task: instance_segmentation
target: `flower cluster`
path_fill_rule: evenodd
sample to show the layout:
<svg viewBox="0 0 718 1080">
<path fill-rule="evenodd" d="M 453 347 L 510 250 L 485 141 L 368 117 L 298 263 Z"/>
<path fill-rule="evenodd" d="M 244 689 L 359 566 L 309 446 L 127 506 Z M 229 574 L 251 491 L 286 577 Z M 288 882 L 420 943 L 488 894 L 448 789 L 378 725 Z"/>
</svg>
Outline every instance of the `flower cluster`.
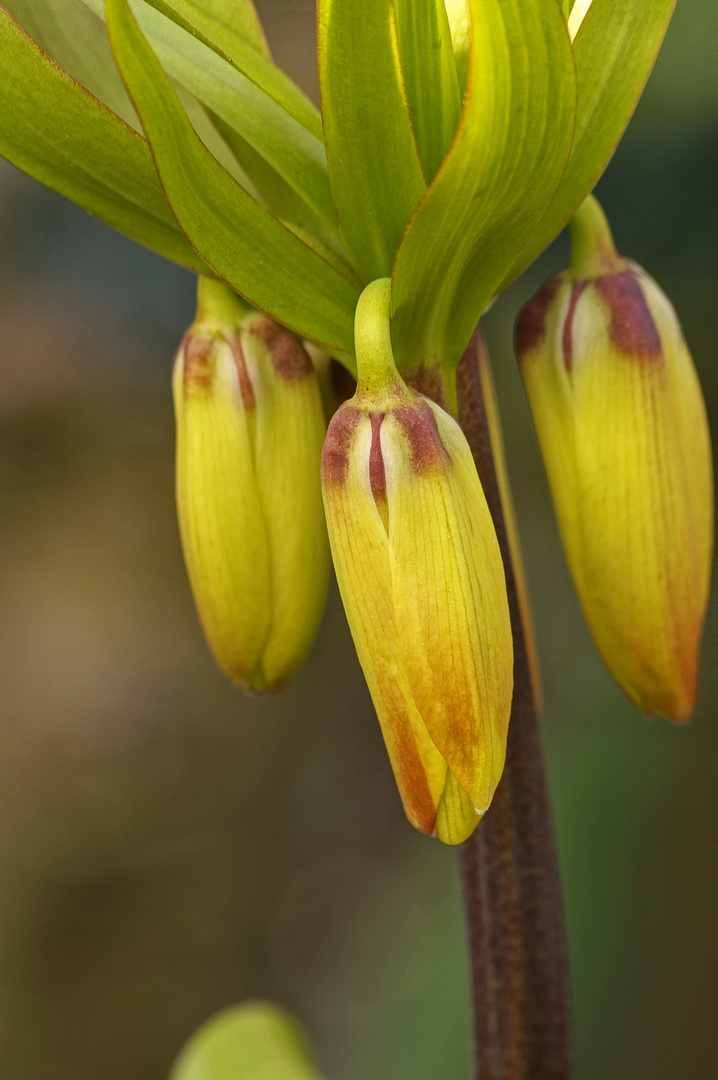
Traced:
<svg viewBox="0 0 718 1080">
<path fill-rule="evenodd" d="M 658 52 L 676 0 L 592 3 L 587 0 L 460 0 L 429 2 L 318 0 L 318 59 L 322 113 L 274 63 L 251 0 L 226 5 L 87 0 L 63 4 L 4 0 L 0 10 L 0 62 L 14 77 L 0 80 L 0 154 L 130 237 L 199 275 L 198 310 L 176 357 L 177 495 L 181 536 L 192 590 L 209 645 L 224 673 L 250 691 L 275 690 L 293 676 L 309 652 L 322 615 L 332 552 L 344 604 L 409 819 L 449 843 L 465 840 L 489 805 L 504 766 L 513 681 L 513 644 L 502 558 L 470 448 L 457 424 L 456 369 L 483 312 L 572 219 L 572 267 L 544 286 L 519 317 L 515 342 L 566 552 L 588 624 L 612 674 L 638 708 L 682 723 L 694 708 L 712 545 L 712 474 L 705 410 L 689 353 L 671 305 L 648 275 L 615 252 L 607 222 L 590 193 L 616 147 Z M 327 424 L 312 352 L 319 347 L 359 377 L 356 393 Z M 519 572 L 516 627 L 526 612 Z M 507 543 L 518 548 L 506 504 Z"/>
<path fill-rule="evenodd" d="M 203 281 L 198 314 L 178 353 L 175 376 L 178 429 L 178 498 L 184 547 L 197 604 L 211 646 L 223 670 L 251 689 L 273 689 L 285 682 L 306 656 L 321 615 L 326 586 L 327 548 L 319 491 L 319 474 L 335 570 L 352 634 L 378 716 L 407 817 L 419 829 L 451 844 L 466 840 L 490 804 L 504 766 L 513 687 L 513 647 L 504 571 L 496 533 L 468 443 L 455 419 L 435 402 L 408 387 L 395 367 L 391 338 L 391 281 L 379 278 L 362 292 L 355 318 L 356 394 L 333 415 L 325 438 L 317 379 L 301 344 L 265 317 L 247 311 L 223 285 Z M 693 712 L 712 549 L 712 481 L 707 420 L 693 364 L 670 303 L 645 271 L 617 255 L 603 212 L 591 196 L 572 221 L 573 257 L 570 269 L 548 282 L 518 316 L 517 350 L 568 559 L 589 626 L 613 676 L 638 708 L 682 723 Z"/>
</svg>

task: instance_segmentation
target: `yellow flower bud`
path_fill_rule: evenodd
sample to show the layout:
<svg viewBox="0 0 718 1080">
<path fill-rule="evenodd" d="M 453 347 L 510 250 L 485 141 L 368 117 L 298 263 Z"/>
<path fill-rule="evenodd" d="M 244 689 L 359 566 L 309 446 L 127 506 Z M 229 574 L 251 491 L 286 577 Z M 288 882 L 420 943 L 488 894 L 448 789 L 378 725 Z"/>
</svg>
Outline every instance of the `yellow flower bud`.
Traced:
<svg viewBox="0 0 718 1080">
<path fill-rule="evenodd" d="M 406 388 L 394 368 L 389 337 L 389 283 L 383 279 L 368 286 L 358 304 L 355 333 L 359 381 L 356 395 L 339 409 L 330 424 L 322 456 L 322 483 L 331 546 L 340 590 L 357 651 L 376 709 L 407 816 L 417 828 L 452 844 L 468 837 L 488 807 L 503 770 L 513 683 L 512 641 L 503 567 L 494 528 L 468 444 L 456 422 L 436 404 Z"/>
<path fill-rule="evenodd" d="M 517 351 L 567 556 L 582 606 L 596 643 L 615 679 L 638 709 L 680 722 L 690 718 L 696 699 L 700 639 L 707 601 L 712 547 L 713 492 L 710 441 L 704 404 L 693 363 L 671 304 L 655 282 L 640 267 L 617 256 L 600 206 L 591 198 L 572 224 L 574 255 L 571 269 L 548 282 L 520 314 L 516 336 Z"/>
<path fill-rule="evenodd" d="M 301 343 L 264 315 L 248 311 L 234 293 L 217 281 L 200 279 L 197 318 L 186 334 L 175 359 L 173 386 L 177 432 L 176 486 L 181 539 L 196 605 L 209 644 L 222 671 L 235 682 L 254 690 L 275 690 L 295 674 L 310 649 L 322 615 L 328 581 L 329 553 L 322 505 L 319 470 L 325 424 L 320 393 L 312 365 Z"/>
</svg>

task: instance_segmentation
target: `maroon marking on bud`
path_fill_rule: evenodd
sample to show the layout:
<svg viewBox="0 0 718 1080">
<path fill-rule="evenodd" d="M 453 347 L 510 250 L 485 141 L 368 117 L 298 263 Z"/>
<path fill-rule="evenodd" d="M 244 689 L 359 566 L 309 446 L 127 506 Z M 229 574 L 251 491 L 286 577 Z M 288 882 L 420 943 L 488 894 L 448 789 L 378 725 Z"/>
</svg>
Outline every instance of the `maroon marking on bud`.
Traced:
<svg viewBox="0 0 718 1080">
<path fill-rule="evenodd" d="M 580 298 L 587 285 L 587 281 L 583 280 L 573 283 L 568 310 L 565 319 L 562 338 L 562 345 L 564 364 L 567 372 L 571 372 L 573 368 L 573 323 L 577 305 Z"/>
<path fill-rule="evenodd" d="M 442 465 L 450 460 L 439 433 L 435 415 L 427 402 L 419 400 L 414 404 L 397 406 L 392 411 L 392 416 L 402 428 L 409 442 L 411 457 L 411 463 L 415 471 L 420 474 Z"/>
<path fill-rule="evenodd" d="M 288 382 L 296 382 L 310 374 L 313 369 L 309 356 L 304 348 L 296 338 L 273 320 L 266 318 L 260 318 L 252 324 L 250 331 L 269 351 L 274 369 L 279 377 Z"/>
<path fill-rule="evenodd" d="M 349 465 L 349 455 L 355 430 L 363 413 L 358 409 L 344 405 L 336 412 L 329 425 L 322 451 L 321 468 L 323 482 L 341 485 L 345 481 Z"/>
<path fill-rule="evenodd" d="M 227 339 L 235 362 L 243 405 L 246 410 L 253 410 L 256 405 L 254 390 L 248 371 L 239 333 L 235 332 Z"/>
<path fill-rule="evenodd" d="M 199 336 L 190 329 L 186 334 L 183 342 L 184 350 L 184 362 L 183 381 L 185 392 L 194 391 L 210 392 L 212 386 L 213 370 L 211 359 L 214 343 L 214 338 Z"/>
<path fill-rule="evenodd" d="M 386 500 L 386 478 L 380 439 L 380 429 L 385 416 L 385 413 L 370 413 L 372 434 L 369 465 L 371 490 L 375 501 Z"/>
<path fill-rule="evenodd" d="M 635 271 L 627 271 L 622 273 L 597 277 L 593 284 L 609 309 L 611 317 L 609 335 L 614 346 L 623 353 L 644 360 L 661 359 L 663 352 L 660 337 Z"/>
<path fill-rule="evenodd" d="M 546 318 L 548 310 L 564 280 L 560 275 L 547 281 L 530 301 L 524 307 L 517 318 L 515 333 L 515 345 L 517 353 L 520 359 L 526 353 L 541 345 L 546 335 Z"/>
</svg>

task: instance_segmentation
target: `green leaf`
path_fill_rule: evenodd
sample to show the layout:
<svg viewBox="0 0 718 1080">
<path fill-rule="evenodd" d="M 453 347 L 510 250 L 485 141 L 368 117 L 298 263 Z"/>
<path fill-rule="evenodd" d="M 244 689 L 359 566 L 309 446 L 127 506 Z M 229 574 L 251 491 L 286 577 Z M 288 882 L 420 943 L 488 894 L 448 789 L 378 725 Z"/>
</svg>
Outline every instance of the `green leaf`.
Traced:
<svg viewBox="0 0 718 1080">
<path fill-rule="evenodd" d="M 196 133 L 210 152 L 237 181 L 257 200 L 261 202 L 261 196 L 240 164 L 206 109 L 191 93 L 175 82 L 174 89 Z"/>
<path fill-rule="evenodd" d="M 565 174 L 547 214 L 505 279 L 502 288 L 524 271 L 564 227 L 595 185 L 610 160 L 640 97 L 666 32 L 676 0 L 593 0 L 573 42 L 578 81 L 578 103 L 574 143 Z M 586 7 L 577 1 L 568 26 L 574 25 L 574 16 Z"/>
<path fill-rule="evenodd" d="M 141 132 L 141 125 L 119 75 L 109 44 L 104 24 L 82 0 L 5 0 L 5 7 L 39 45 L 69 74 L 135 129 Z M 240 182 L 254 193 L 250 181 L 196 99 L 186 91 L 181 90 L 182 100 L 195 129 L 210 150 Z"/>
<path fill-rule="evenodd" d="M 237 40 L 249 45 L 265 57 L 270 59 L 270 51 L 258 16 L 251 0 L 169 0 L 169 4 L 178 14 L 189 22 L 216 44 L 227 51 L 232 56 Z"/>
<path fill-rule="evenodd" d="M 390 273 L 394 255 L 409 218 L 426 188 L 410 121 L 399 61 L 391 0 L 318 0 L 318 52 L 326 150 L 332 194 L 345 244 L 364 283 Z"/>
<path fill-rule="evenodd" d="M 204 44 L 221 59 L 249 73 L 250 80 L 261 87 L 313 136 L 308 141 L 320 164 L 321 197 L 324 202 L 324 220 L 264 157 L 217 113 L 210 110 L 211 122 L 201 107 L 195 107 L 181 83 L 175 80 L 182 102 L 197 132 L 204 143 L 236 179 L 282 220 L 302 229 L 305 234 L 326 247 L 346 264 L 346 255 L 338 238 L 338 229 L 329 193 L 324 151 L 316 145 L 322 138 L 321 119 L 318 112 L 290 79 L 268 59 L 268 49 L 264 43 L 262 55 L 256 52 L 257 40 L 252 34 L 249 42 L 235 33 L 231 27 L 216 21 L 185 0 L 147 0 L 148 5 Z M 252 5 L 239 3 L 238 8 L 246 12 L 250 28 L 261 29 Z M 83 0 L 87 4 L 104 15 L 104 0 Z M 215 14 L 220 0 L 207 0 L 207 4 Z M 150 25 L 144 27 L 150 42 L 156 41 Z M 245 58 L 244 64 L 228 57 L 229 52 L 235 57 Z M 230 94 L 230 109 L 238 104 Z M 134 5 L 142 20 L 143 7 Z M 225 12 L 227 20 L 234 11 Z M 186 38 L 174 38 L 185 43 Z"/>
<path fill-rule="evenodd" d="M 107 0 L 107 22 L 114 55 L 147 135 L 166 196 L 185 234 L 209 266 L 252 304 L 295 331 L 333 350 L 353 353 L 353 315 L 359 291 L 304 242 L 274 218 L 231 178 L 198 138 L 180 104 L 168 78 L 142 34 L 126 0 Z"/>
<path fill-rule="evenodd" d="M 443 0 L 394 0 L 400 56 L 411 118 L 425 177 L 430 182 L 437 173 L 457 129 L 461 108 L 461 103 L 449 23 Z"/>
<path fill-rule="evenodd" d="M 4 5 L 36 42 L 66 71 L 105 104 L 139 131 L 141 125 L 119 75 L 109 44 L 104 24 L 83 0 L 6 0 Z M 254 187 L 197 99 L 179 86 L 180 98 L 198 134 L 210 151 L 252 194 L 256 194 Z"/>
<path fill-rule="evenodd" d="M 4 0 L 3 6 L 33 39 L 70 75 L 129 124 L 139 130 L 139 122 L 117 71 L 102 22 L 86 6 L 82 0 Z"/>
<path fill-rule="evenodd" d="M 337 224 L 330 192 L 324 149 L 321 142 L 253 82 L 197 39 L 146 5 L 137 5 L 139 20 L 160 62 L 168 73 L 191 92 L 243 138 L 320 216 L 330 228 L 337 229 Z"/>
<path fill-rule="evenodd" d="M 231 1008 L 212 1018 L 197 1031 L 185 1046 L 171 1072 L 170 1080 L 323 1080 L 315 1066 L 312 1053 L 303 1030 L 289 1013 L 270 1003 L 254 1002 Z"/>
<path fill-rule="evenodd" d="M 409 225 L 398 252 L 394 268 L 392 340 L 403 369 L 441 363 L 449 370 L 458 361 L 484 308 L 548 206 L 558 186 L 571 146 L 575 109 L 575 71 L 566 25 L 556 0 L 471 0 L 471 37 L 469 75 L 459 131 L 446 160 Z"/>
<path fill-rule="evenodd" d="M 337 234 L 328 228 L 313 210 L 259 154 L 216 115 L 211 114 L 212 121 L 240 164 L 245 175 L 257 190 L 257 198 L 282 222 L 309 242 L 339 269 L 341 273 L 360 287 L 360 282 L 349 263 L 347 254 Z"/>
<path fill-rule="evenodd" d="M 225 59 L 212 47 L 142 0 L 135 0 L 132 9 L 142 30 L 167 73 L 202 102 L 226 124 L 238 133 L 319 215 L 327 227 L 336 230 L 337 225 L 330 193 L 324 150 L 321 142 L 269 95 L 234 65 Z M 245 52 L 272 71 L 278 70 L 253 49 L 245 46 Z M 94 10 L 98 0 L 89 0 Z"/>
<path fill-rule="evenodd" d="M 321 117 L 317 109 L 291 78 L 271 61 L 268 52 L 257 55 L 256 48 L 242 37 L 234 34 L 226 28 L 220 28 L 217 40 L 217 25 L 201 17 L 199 22 L 182 16 L 181 11 L 191 6 L 179 0 L 144 0 L 147 4 L 170 18 L 187 31 L 213 48 L 226 60 L 240 71 L 282 107 L 317 139 L 322 141 L 322 128 Z M 203 31 L 202 25 L 207 25 L 208 34 Z"/>
<path fill-rule="evenodd" d="M 161 45 L 170 52 L 178 51 L 176 66 L 180 67 L 187 44 L 185 33 L 196 39 L 196 44 L 216 54 L 284 110 L 320 142 L 323 138 L 320 113 L 297 85 L 279 68 L 273 64 L 267 53 L 258 50 L 254 43 L 254 36 L 249 41 L 238 32 L 202 15 L 198 8 L 206 6 L 214 8 L 224 6 L 224 0 L 216 0 L 211 4 L 190 3 L 186 0 L 132 0 L 132 9 L 143 31 L 156 51 Z M 104 0 L 82 0 L 92 11 L 104 19 Z M 197 46 L 190 54 L 196 59 L 206 54 Z M 247 0 L 237 0 L 237 12 L 247 7 Z M 183 82 L 181 70 L 170 70 L 179 82 Z M 185 85 L 194 92 L 193 85 Z"/>
<path fill-rule="evenodd" d="M 178 229 L 164 197 L 146 141 L 59 68 L 4 10 L 0 7 L 0 70 L 13 76 L 0 79 L 0 154 L 27 174 L 66 197 L 126 235 L 166 257 L 200 273 L 209 272 Z"/>
</svg>

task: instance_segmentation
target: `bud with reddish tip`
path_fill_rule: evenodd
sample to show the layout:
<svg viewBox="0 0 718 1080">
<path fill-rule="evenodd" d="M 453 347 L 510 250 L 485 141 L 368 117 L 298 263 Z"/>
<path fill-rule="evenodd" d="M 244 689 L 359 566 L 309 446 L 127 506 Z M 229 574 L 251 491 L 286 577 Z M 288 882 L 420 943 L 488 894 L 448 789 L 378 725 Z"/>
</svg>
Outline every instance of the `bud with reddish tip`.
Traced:
<svg viewBox="0 0 718 1080">
<path fill-rule="evenodd" d="M 247 309 L 230 289 L 215 280 L 199 279 L 197 318 L 186 334 L 176 356 L 173 381 L 177 434 L 177 499 L 183 550 L 197 607 L 208 642 L 220 667 L 230 679 L 252 690 L 276 690 L 294 674 L 310 650 L 324 608 L 329 570 L 329 553 L 321 497 L 319 466 L 325 426 L 320 392 L 312 365 L 302 345 L 273 321 Z"/>
<path fill-rule="evenodd" d="M 571 269 L 548 282 L 522 312 L 517 323 L 516 346 L 565 548 L 585 616 L 606 663 L 622 689 L 638 708 L 682 723 L 691 716 L 696 700 L 700 640 L 707 601 L 713 538 L 713 490 L 710 441 L 704 404 L 693 363 L 671 303 L 642 268 L 616 255 L 607 222 L 596 200 L 590 197 L 572 223 L 573 256 Z"/>
<path fill-rule="evenodd" d="M 359 380 L 356 395 L 338 410 L 330 425 L 322 456 L 322 484 L 333 558 L 350 628 L 378 715 L 407 816 L 417 828 L 452 844 L 468 837 L 488 807 L 503 770 L 513 682 L 512 641 L 503 567 L 494 528 L 468 444 L 456 422 L 436 404 L 406 388 L 394 367 L 390 339 L 390 282 L 381 279 L 364 290 L 357 309 L 355 335 Z"/>
</svg>

